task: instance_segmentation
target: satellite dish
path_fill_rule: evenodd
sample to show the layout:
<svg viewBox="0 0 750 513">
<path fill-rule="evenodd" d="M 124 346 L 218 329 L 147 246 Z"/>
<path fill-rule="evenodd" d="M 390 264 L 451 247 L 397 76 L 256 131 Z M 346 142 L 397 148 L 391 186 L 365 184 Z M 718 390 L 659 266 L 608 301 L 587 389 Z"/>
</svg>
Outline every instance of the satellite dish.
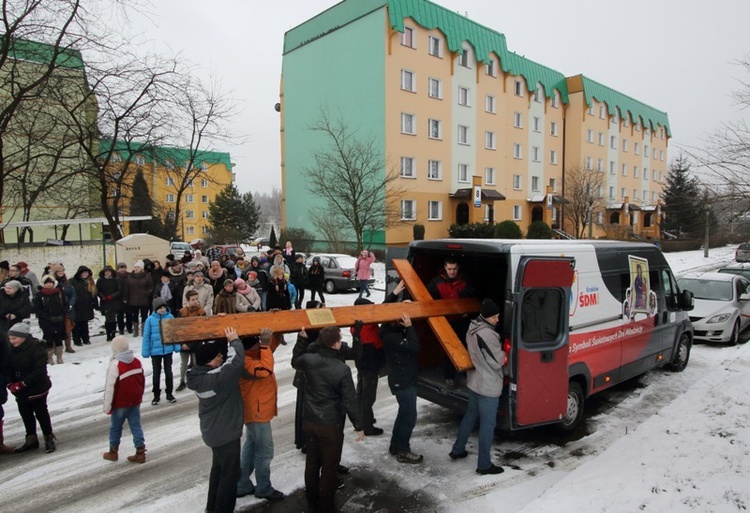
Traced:
<svg viewBox="0 0 750 513">
<path fill-rule="evenodd" d="M 276 103 L 274 107 L 274 108 L 276 112 L 280 112 L 281 111 L 281 107 L 280 103 Z"/>
</svg>

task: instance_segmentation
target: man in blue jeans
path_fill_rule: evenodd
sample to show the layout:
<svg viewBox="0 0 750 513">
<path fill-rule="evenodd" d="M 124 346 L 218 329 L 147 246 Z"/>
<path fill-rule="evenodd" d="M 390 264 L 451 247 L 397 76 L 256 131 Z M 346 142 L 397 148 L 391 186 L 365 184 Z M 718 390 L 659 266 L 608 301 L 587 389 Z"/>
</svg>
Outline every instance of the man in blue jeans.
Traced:
<svg viewBox="0 0 750 513">
<path fill-rule="evenodd" d="M 469 390 L 469 399 L 467 409 L 460 425 L 456 441 L 449 455 L 454 460 L 467 457 L 468 453 L 465 449 L 468 438 L 478 419 L 479 425 L 478 461 L 476 471 L 479 475 L 499 474 L 503 472 L 503 468 L 492 463 L 491 452 L 499 400 L 503 387 L 503 367 L 505 358 L 499 334 L 495 330 L 500 312 L 498 305 L 491 299 L 484 299 L 481 304 L 480 315 L 471 322 L 466 338 L 468 349 L 474 368 L 467 375 L 467 386 Z"/>
<path fill-rule="evenodd" d="M 397 416 L 394 423 L 389 451 L 394 455 L 400 463 L 416 464 L 423 462 L 423 456 L 412 452 L 410 446 L 410 440 L 417 418 L 416 402 L 417 398 L 416 385 L 418 370 L 417 356 L 420 349 L 420 345 L 416 331 L 412 324 L 408 314 L 403 313 L 400 320 L 394 323 L 384 323 L 381 327 L 379 333 L 383 345 L 388 373 L 388 384 L 399 405 Z M 386 302 L 392 302 L 390 295 Z"/>
</svg>

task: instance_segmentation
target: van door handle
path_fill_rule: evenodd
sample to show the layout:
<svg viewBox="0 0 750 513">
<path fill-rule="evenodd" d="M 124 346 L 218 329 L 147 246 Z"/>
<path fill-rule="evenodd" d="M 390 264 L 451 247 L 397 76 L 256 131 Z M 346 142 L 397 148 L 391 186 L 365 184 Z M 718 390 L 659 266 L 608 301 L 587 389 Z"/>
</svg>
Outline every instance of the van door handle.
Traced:
<svg viewBox="0 0 750 513">
<path fill-rule="evenodd" d="M 554 359 L 554 352 L 552 351 L 544 351 L 540 353 L 540 361 L 543 362 L 552 362 Z"/>
</svg>

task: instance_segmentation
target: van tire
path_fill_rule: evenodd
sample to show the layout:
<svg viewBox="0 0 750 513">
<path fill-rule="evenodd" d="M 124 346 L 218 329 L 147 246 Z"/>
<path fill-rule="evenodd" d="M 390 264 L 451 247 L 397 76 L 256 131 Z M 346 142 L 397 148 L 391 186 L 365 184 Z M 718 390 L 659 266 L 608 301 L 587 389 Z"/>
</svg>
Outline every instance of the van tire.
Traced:
<svg viewBox="0 0 750 513">
<path fill-rule="evenodd" d="M 326 292 L 330 294 L 332 294 L 336 292 L 336 287 L 333 281 L 331 280 L 326 280 L 324 283 L 324 287 Z"/>
<path fill-rule="evenodd" d="M 569 433 L 576 430 L 582 424 L 584 409 L 584 395 L 580 384 L 576 381 L 569 381 L 569 389 L 567 399 L 567 407 L 566 412 L 559 427 L 562 432 Z"/>
<path fill-rule="evenodd" d="M 668 365 L 669 369 L 675 372 L 682 372 L 686 367 L 688 363 L 692 344 L 689 335 L 686 333 L 682 333 L 676 346 L 672 360 Z"/>
</svg>

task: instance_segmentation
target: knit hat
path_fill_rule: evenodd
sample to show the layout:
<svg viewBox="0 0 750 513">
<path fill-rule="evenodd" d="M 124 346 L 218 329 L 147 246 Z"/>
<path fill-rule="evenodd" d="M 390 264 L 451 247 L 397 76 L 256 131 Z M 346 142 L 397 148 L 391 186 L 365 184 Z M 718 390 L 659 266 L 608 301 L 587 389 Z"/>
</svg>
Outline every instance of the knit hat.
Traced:
<svg viewBox="0 0 750 513">
<path fill-rule="evenodd" d="M 139 260 L 134 263 L 133 267 L 140 267 L 141 269 L 145 269 L 145 265 L 143 260 Z"/>
<path fill-rule="evenodd" d="M 157 311 L 159 308 L 167 306 L 167 302 L 163 299 L 159 297 L 153 299 L 153 301 L 152 305 L 153 311 Z"/>
<path fill-rule="evenodd" d="M 200 271 L 196 271 L 194 274 L 194 277 L 204 277 L 204 273 Z"/>
<path fill-rule="evenodd" d="M 4 287 L 10 287 L 15 289 L 16 290 L 20 290 L 22 289 L 22 285 L 19 281 L 15 280 L 10 280 L 5 283 Z"/>
<path fill-rule="evenodd" d="M 2 260 L 4 261 L 0 261 L 0 269 L 9 270 L 9 262 L 6 260 Z"/>
<path fill-rule="evenodd" d="M 199 365 L 205 366 L 217 356 L 222 350 L 221 344 L 215 343 L 206 343 L 198 347 L 195 352 L 196 360 L 196 364 Z"/>
<path fill-rule="evenodd" d="M 258 276 L 258 273 L 254 271 L 250 271 L 249 273 L 248 271 L 248 277 L 252 282 L 252 280 L 256 280 Z"/>
<path fill-rule="evenodd" d="M 23 261 L 19 261 L 16 265 L 22 270 L 26 270 L 28 269 L 28 265 L 27 263 Z"/>
<path fill-rule="evenodd" d="M 44 284 L 48 282 L 49 281 L 51 281 L 54 285 L 56 287 L 58 282 L 57 281 L 53 275 L 44 275 L 41 280 L 41 283 Z"/>
<path fill-rule="evenodd" d="M 500 310 L 497 304 L 491 299 L 487 298 L 483 299 L 480 308 L 480 312 L 482 317 L 486 319 L 499 314 Z"/>
<path fill-rule="evenodd" d="M 370 305 L 374 304 L 373 302 L 368 299 L 362 297 L 355 300 L 354 305 Z"/>
<path fill-rule="evenodd" d="M 224 265 L 227 268 L 231 268 L 235 266 L 235 262 L 231 260 L 227 260 Z"/>
<path fill-rule="evenodd" d="M 239 292 L 245 292 L 249 287 L 247 283 L 243 280 L 239 278 L 233 281 L 236 288 Z"/>
<path fill-rule="evenodd" d="M 30 326 L 26 321 L 22 321 L 15 324 L 10 328 L 8 332 L 8 336 L 13 336 L 26 339 L 30 338 L 31 335 L 30 330 Z"/>
<path fill-rule="evenodd" d="M 124 262 L 118 262 L 117 264 L 117 268 L 127 268 L 127 264 Z"/>
<path fill-rule="evenodd" d="M 234 285 L 234 280 L 230 279 L 232 278 L 228 278 L 224 280 L 223 285 L 224 286 L 228 286 L 226 285 L 230 284 Z"/>
<path fill-rule="evenodd" d="M 164 270 L 160 272 L 160 277 L 171 277 L 171 273 L 167 270 Z"/>
<path fill-rule="evenodd" d="M 116 336 L 111 343 L 111 347 L 113 355 L 125 352 L 129 350 L 129 343 L 127 338 L 123 336 Z"/>
</svg>

